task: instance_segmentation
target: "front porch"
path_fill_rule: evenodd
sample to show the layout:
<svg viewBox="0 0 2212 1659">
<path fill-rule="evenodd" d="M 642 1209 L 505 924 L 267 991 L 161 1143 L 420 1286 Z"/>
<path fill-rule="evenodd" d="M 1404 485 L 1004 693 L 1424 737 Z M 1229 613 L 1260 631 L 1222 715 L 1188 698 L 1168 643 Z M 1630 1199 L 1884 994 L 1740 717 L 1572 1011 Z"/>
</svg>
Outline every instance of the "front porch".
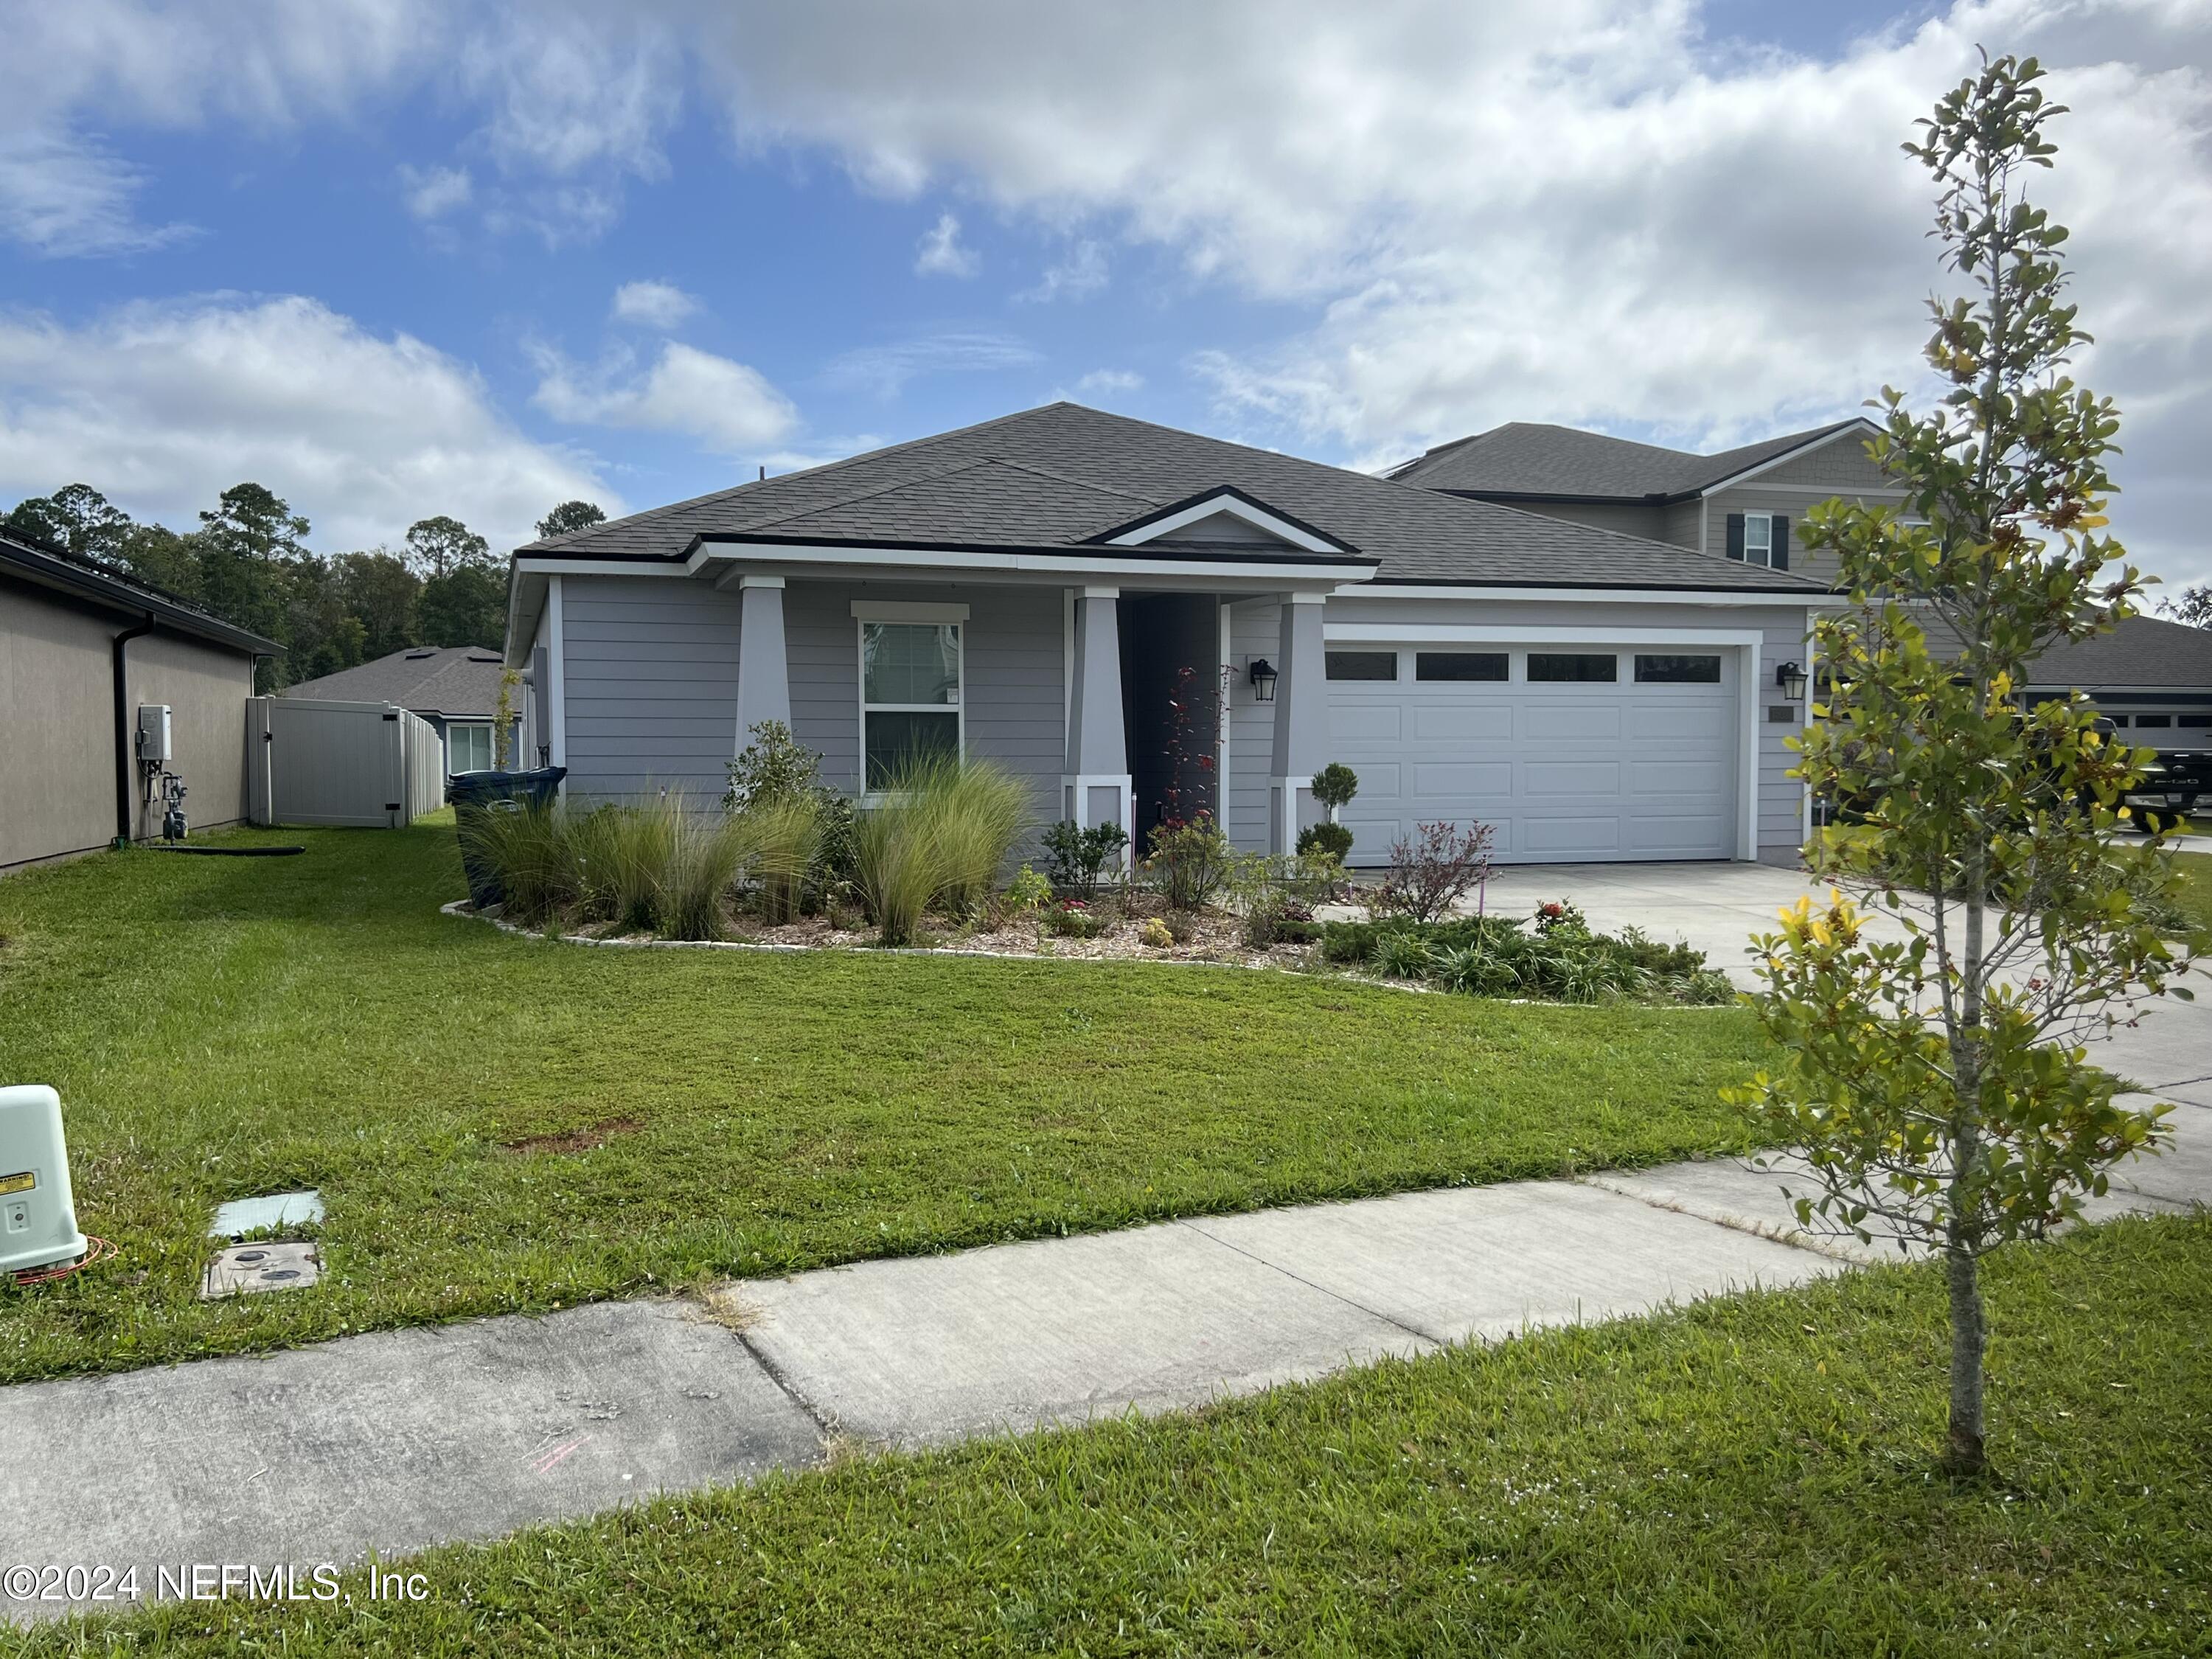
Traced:
<svg viewBox="0 0 2212 1659">
<path fill-rule="evenodd" d="M 1287 851 L 1319 811 L 1310 795 L 1310 776 L 1327 759 L 1322 591 L 1278 587 L 865 580 L 746 568 L 715 586 L 734 644 L 732 755 L 760 722 L 777 720 L 823 757 L 824 779 L 866 799 L 913 757 L 948 751 L 991 759 L 1028 780 L 1037 794 L 1039 819 L 1119 823 L 1137 852 L 1164 819 L 1212 813 L 1244 851 Z"/>
</svg>

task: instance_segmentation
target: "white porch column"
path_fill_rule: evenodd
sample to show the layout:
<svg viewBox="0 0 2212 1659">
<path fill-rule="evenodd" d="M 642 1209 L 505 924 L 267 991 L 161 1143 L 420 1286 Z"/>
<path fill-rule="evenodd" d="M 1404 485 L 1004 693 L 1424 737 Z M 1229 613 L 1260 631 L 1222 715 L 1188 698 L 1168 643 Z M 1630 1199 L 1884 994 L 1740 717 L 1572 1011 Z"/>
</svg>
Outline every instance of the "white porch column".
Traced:
<svg viewBox="0 0 2212 1659">
<path fill-rule="evenodd" d="M 791 710 L 783 606 L 785 580 L 782 576 L 745 574 L 738 579 L 740 610 L 738 678 L 734 753 L 742 753 L 750 742 L 753 726 L 772 720 L 790 727 Z"/>
<path fill-rule="evenodd" d="M 1077 592 L 1073 614 L 1070 696 L 1062 786 L 1062 815 L 1086 827 L 1109 821 L 1116 823 L 1134 839 L 1133 781 L 1129 769 L 1122 698 L 1117 610 L 1118 588 L 1089 586 Z"/>
<path fill-rule="evenodd" d="M 1280 609 L 1272 773 L 1269 798 L 1271 850 L 1282 854 L 1293 852 L 1298 831 L 1322 817 L 1311 793 L 1312 775 L 1326 764 L 1328 699 L 1325 678 L 1323 616 L 1324 593 L 1298 591 L 1285 596 Z"/>
</svg>

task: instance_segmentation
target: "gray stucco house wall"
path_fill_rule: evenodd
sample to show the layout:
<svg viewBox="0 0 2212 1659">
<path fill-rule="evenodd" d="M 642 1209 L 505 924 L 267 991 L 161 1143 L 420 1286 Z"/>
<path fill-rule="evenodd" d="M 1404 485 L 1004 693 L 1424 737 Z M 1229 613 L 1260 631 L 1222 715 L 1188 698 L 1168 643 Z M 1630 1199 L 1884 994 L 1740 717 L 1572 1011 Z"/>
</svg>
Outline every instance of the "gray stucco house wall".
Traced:
<svg viewBox="0 0 2212 1659">
<path fill-rule="evenodd" d="M 118 835 L 118 758 L 128 776 L 126 831 L 135 840 L 159 835 L 161 808 L 147 800 L 146 769 L 138 765 L 134 740 L 138 707 L 156 703 L 170 708 L 173 754 L 167 769 L 185 782 L 187 817 L 198 830 L 242 822 L 246 811 L 246 704 L 252 693 L 255 657 L 277 647 L 160 592 L 83 562 L 0 537 L 0 870 L 107 847 Z M 114 667 L 118 635 L 150 624 L 152 631 L 124 642 L 123 708 L 130 735 L 118 757 Z"/>
</svg>

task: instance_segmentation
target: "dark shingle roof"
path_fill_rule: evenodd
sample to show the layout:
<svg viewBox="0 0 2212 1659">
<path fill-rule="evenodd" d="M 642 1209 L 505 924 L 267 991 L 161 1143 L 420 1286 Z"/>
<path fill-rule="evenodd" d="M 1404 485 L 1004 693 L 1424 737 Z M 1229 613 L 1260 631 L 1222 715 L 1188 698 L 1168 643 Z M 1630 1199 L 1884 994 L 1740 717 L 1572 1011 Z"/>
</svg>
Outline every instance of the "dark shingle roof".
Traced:
<svg viewBox="0 0 2212 1659">
<path fill-rule="evenodd" d="M 1227 485 L 1378 562 L 1380 580 L 1802 591 L 1819 584 L 1705 554 L 1521 512 L 1060 402 L 978 425 L 643 513 L 520 550 L 593 558 L 678 559 L 697 537 L 890 543 L 902 545 L 1073 550 L 1163 507 Z"/>
<path fill-rule="evenodd" d="M 2075 689 L 2089 691 L 2100 688 L 2212 691 L 2212 631 L 2148 616 L 2136 616 L 2117 624 L 2112 630 L 2083 641 L 2050 647 L 2032 665 L 2028 685 L 2034 690 Z M 1959 637 L 1940 618 L 1928 617 L 1922 622 L 1930 654 L 1942 659 L 1958 654 Z"/>
<path fill-rule="evenodd" d="M 495 711 L 503 666 L 501 655 L 496 649 L 471 647 L 413 647 L 289 687 L 283 695 L 341 701 L 389 702 L 415 712 L 430 712 L 447 716 L 489 718 Z"/>
<path fill-rule="evenodd" d="M 2035 661 L 2030 678 L 2033 686 L 2175 688 L 2212 692 L 2212 631 L 2151 617 L 2138 616 L 2120 623 L 2112 633 L 2052 647 Z"/>
<path fill-rule="evenodd" d="M 1487 495 L 1638 500 L 1684 496 L 1856 424 L 1854 418 L 1709 455 L 1702 455 L 1555 425 L 1516 422 L 1442 446 L 1390 471 L 1393 478 L 1432 489 Z"/>
</svg>

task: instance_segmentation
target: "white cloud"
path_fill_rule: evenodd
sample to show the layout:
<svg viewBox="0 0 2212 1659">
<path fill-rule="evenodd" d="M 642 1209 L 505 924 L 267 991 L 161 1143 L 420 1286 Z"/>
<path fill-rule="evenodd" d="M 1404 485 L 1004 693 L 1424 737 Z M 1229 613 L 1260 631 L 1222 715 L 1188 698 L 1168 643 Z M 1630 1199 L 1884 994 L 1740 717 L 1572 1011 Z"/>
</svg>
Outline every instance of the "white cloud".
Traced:
<svg viewBox="0 0 2212 1659">
<path fill-rule="evenodd" d="M 408 210 L 415 217 L 426 222 L 438 220 L 468 204 L 473 194 L 471 177 L 466 169 L 443 167 L 422 169 L 403 164 L 398 171 Z"/>
<path fill-rule="evenodd" d="M 1003 371 L 1031 367 L 1043 361 L 1040 352 L 1012 335 L 979 331 L 943 332 L 889 344 L 858 349 L 841 355 L 828 366 L 823 377 L 831 386 L 872 391 L 884 397 L 894 397 L 914 378 L 947 373 Z"/>
<path fill-rule="evenodd" d="M 787 398 L 755 369 L 735 362 L 670 341 L 652 363 L 641 371 L 629 354 L 619 351 L 594 368 L 582 369 L 548 347 L 535 351 L 541 378 L 532 402 L 555 417 L 568 423 L 678 433 L 693 438 L 708 448 L 726 454 L 756 453 L 778 445 L 799 426 L 797 413 Z"/>
<path fill-rule="evenodd" d="M 1099 369 L 1085 374 L 1075 384 L 1078 393 L 1105 398 L 1140 390 L 1146 383 L 1144 375 L 1133 371 L 1113 369 Z"/>
<path fill-rule="evenodd" d="M 74 328 L 40 315 L 0 316 L 0 499 L 47 492 L 72 481 L 89 482 L 138 516 L 189 528 L 222 489 L 246 479 L 265 483 L 313 520 L 314 546 L 327 552 L 396 542 L 411 521 L 440 512 L 462 519 L 503 550 L 532 538 L 535 520 L 559 501 L 587 496 L 614 514 L 623 509 L 586 459 L 529 441 L 497 414 L 473 370 L 405 333 L 382 337 L 307 298 L 220 295 L 169 303 L 136 302 Z"/>
<path fill-rule="evenodd" d="M 935 225 L 920 239 L 915 268 L 916 274 L 971 277 L 980 271 L 980 255 L 959 245 L 960 221 L 948 210 L 941 214 Z"/>
<path fill-rule="evenodd" d="M 1103 289 L 1109 281 L 1107 255 L 1103 243 L 1086 238 L 1078 242 L 1065 258 L 1048 265 L 1038 285 L 1016 296 L 1031 302 L 1049 302 L 1061 298 L 1081 300 Z"/>
<path fill-rule="evenodd" d="M 637 280 L 620 285 L 614 295 L 611 311 L 614 319 L 664 331 L 674 330 L 701 309 L 699 300 L 671 283 L 655 280 Z"/>
<path fill-rule="evenodd" d="M 0 234 L 47 256 L 60 257 L 133 253 L 159 247 L 191 234 L 187 226 L 143 226 L 135 216 L 135 201 L 144 182 L 140 171 L 75 137 L 33 131 L 0 133 Z"/>
</svg>

